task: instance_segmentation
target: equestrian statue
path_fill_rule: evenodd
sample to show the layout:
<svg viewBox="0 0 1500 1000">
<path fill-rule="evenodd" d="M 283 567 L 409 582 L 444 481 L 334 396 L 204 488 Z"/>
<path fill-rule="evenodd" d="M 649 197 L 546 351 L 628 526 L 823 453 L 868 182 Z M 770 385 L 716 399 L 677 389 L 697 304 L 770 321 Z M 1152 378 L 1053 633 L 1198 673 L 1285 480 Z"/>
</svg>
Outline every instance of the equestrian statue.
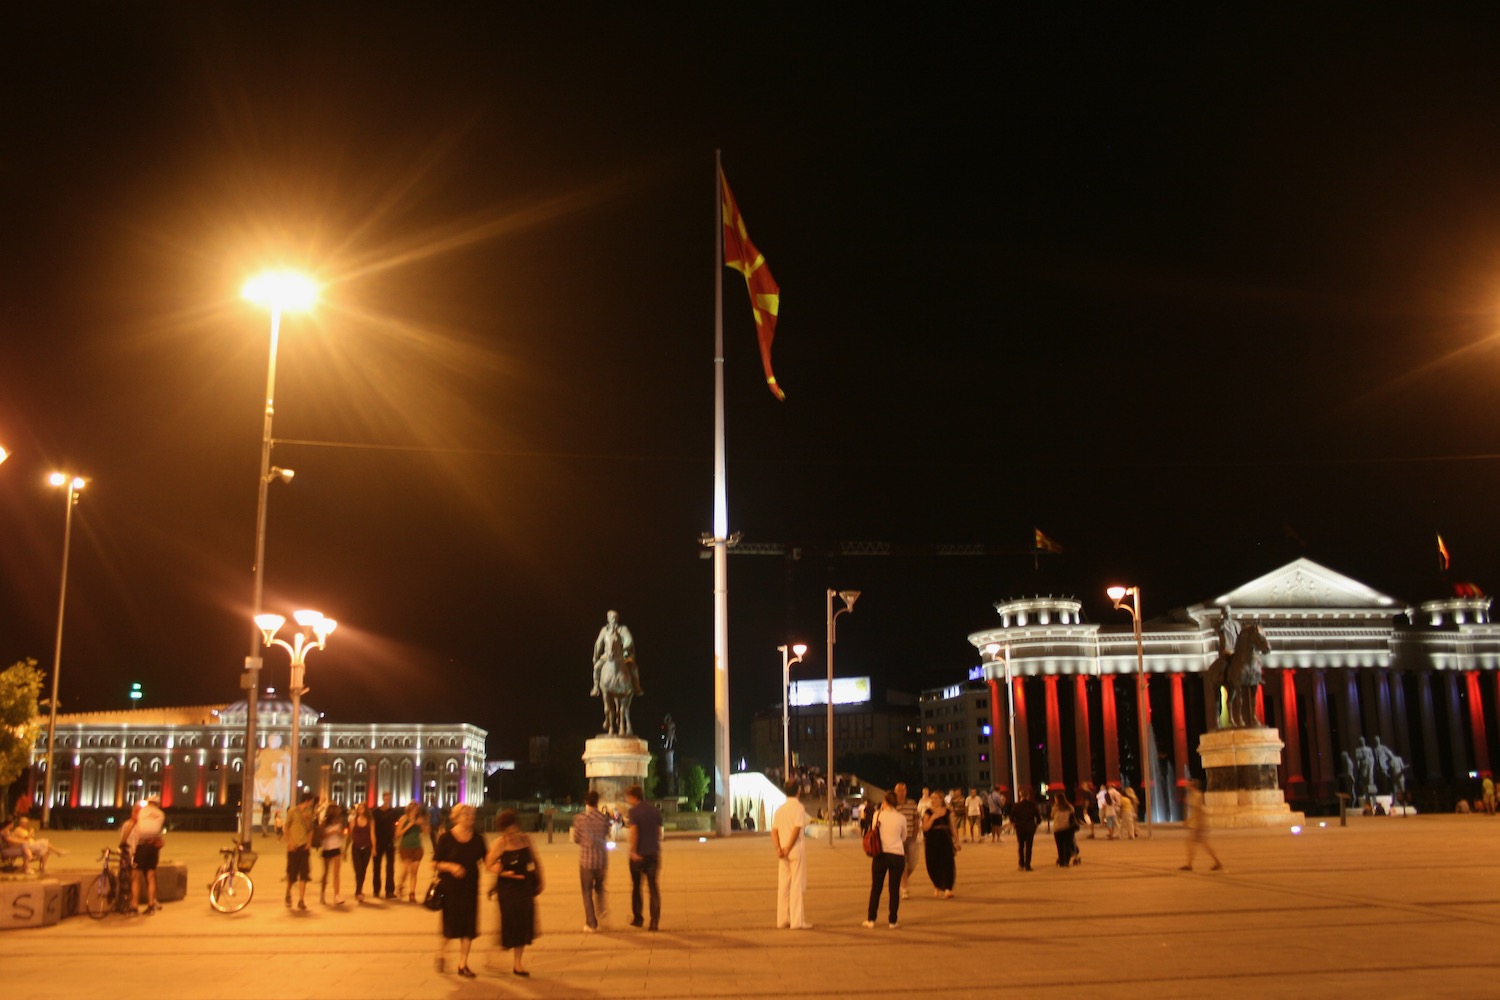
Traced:
<svg viewBox="0 0 1500 1000">
<path fill-rule="evenodd" d="M 619 622 L 618 612 L 611 610 L 607 612 L 607 620 L 596 639 L 593 652 L 593 688 L 590 694 L 602 697 L 604 711 L 603 734 L 614 736 L 633 736 L 629 710 L 635 695 L 642 694 L 633 638 L 628 628 Z"/>
<path fill-rule="evenodd" d="M 1218 729 L 1252 728 L 1264 725 L 1255 714 L 1255 693 L 1262 683 L 1263 656 L 1270 651 L 1270 644 L 1259 624 L 1252 622 L 1242 626 L 1232 618 L 1229 606 L 1224 606 L 1217 629 L 1220 643 L 1220 652 L 1208 670 L 1209 686 L 1218 704 L 1220 691 L 1224 692 L 1223 709 L 1217 713 Z"/>
</svg>

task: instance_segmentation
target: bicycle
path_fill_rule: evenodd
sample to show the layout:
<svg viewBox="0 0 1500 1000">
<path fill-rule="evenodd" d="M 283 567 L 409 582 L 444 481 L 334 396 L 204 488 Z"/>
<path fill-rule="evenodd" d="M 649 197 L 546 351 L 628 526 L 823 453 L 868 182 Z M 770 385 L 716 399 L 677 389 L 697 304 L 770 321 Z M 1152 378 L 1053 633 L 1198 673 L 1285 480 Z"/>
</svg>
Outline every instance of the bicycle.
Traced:
<svg viewBox="0 0 1500 1000">
<path fill-rule="evenodd" d="M 253 897 L 254 885 L 248 874 L 258 859 L 257 853 L 245 847 L 244 843 L 236 838 L 232 847 L 219 850 L 224 860 L 209 887 L 211 905 L 220 912 L 227 913 L 237 912 L 247 906 Z"/>
<path fill-rule="evenodd" d="M 87 888 L 85 903 L 89 915 L 95 919 L 101 919 L 111 912 L 129 912 L 134 908 L 130 905 L 131 873 L 127 853 L 107 846 L 102 850 L 99 859 L 102 866 L 101 872 Z M 111 868 L 111 863 L 118 859 L 119 865 L 118 875 Z"/>
</svg>

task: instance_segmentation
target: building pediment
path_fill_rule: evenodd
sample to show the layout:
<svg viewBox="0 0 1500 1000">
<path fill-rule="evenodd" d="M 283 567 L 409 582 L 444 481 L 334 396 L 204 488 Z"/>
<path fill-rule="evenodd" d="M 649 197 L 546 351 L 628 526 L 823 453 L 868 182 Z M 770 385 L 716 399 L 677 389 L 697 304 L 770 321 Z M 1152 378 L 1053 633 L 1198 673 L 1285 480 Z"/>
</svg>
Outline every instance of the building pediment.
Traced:
<svg viewBox="0 0 1500 1000">
<path fill-rule="evenodd" d="M 1236 614 L 1253 614 L 1257 611 L 1300 613 L 1354 613 L 1358 616 L 1385 617 L 1403 613 L 1405 608 L 1401 601 L 1377 591 L 1361 582 L 1306 558 L 1300 558 L 1209 601 L 1188 609 L 1190 616 L 1202 622 L 1228 604 Z"/>
</svg>

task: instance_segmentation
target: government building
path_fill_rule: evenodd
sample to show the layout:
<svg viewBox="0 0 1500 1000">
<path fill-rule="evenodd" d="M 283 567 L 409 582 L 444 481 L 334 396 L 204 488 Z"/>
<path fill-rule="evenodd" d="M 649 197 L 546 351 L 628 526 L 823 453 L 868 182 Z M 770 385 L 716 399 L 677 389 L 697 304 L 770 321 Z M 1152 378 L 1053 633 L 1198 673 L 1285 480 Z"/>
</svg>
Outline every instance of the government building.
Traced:
<svg viewBox="0 0 1500 1000">
<path fill-rule="evenodd" d="M 1448 595 L 1411 605 L 1310 560 L 1299 559 L 1214 598 L 1142 622 L 1139 649 L 1128 604 L 1115 624 L 1083 622 L 1079 600 L 1047 596 L 1007 600 L 996 604 L 997 624 L 968 636 L 981 661 L 952 685 L 921 694 L 922 761 L 925 780 L 936 786 L 1023 787 L 1125 784 L 1141 787 L 1142 759 L 1154 762 L 1152 817 L 1164 819 L 1180 816 L 1177 791 L 1189 778 L 1203 776 L 1196 745 L 1221 708 L 1205 677 L 1218 652 L 1217 625 L 1225 608 L 1240 625 L 1257 622 L 1270 642 L 1255 711 L 1260 719 L 1277 729 L 1285 745 L 1279 779 L 1288 801 L 1326 807 L 1351 788 L 1356 748 L 1375 747 L 1400 757 L 1406 792 L 1443 787 L 1453 796 L 1490 774 L 1500 696 L 1500 628 L 1490 622 L 1490 599 L 1469 583 L 1452 585 Z M 1144 705 L 1147 721 L 1143 754 L 1139 713 Z"/>
<path fill-rule="evenodd" d="M 243 785 L 246 702 L 241 700 L 232 704 L 59 714 L 55 731 L 53 809 L 121 809 L 154 795 L 171 810 L 237 806 Z M 346 806 L 389 792 L 396 807 L 415 800 L 445 808 L 461 803 L 482 805 L 486 732 L 470 724 L 345 724 L 324 722 L 318 710 L 301 704 L 299 773 L 304 788 Z M 290 799 L 292 703 L 269 692 L 258 703 L 254 800 L 283 810 Z M 29 771 L 28 792 L 39 804 L 44 794 L 47 753 L 46 721 L 44 717 Z"/>
</svg>

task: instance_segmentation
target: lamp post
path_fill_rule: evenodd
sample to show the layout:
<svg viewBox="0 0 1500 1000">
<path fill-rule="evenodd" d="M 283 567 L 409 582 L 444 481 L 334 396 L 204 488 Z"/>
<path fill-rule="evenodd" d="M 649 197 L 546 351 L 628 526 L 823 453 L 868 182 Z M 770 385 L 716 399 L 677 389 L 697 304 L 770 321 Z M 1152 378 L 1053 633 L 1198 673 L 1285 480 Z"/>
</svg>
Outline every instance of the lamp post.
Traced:
<svg viewBox="0 0 1500 1000">
<path fill-rule="evenodd" d="M 275 479 L 290 480 L 286 470 L 273 469 L 270 463 L 275 379 L 281 316 L 284 311 L 302 311 L 310 308 L 317 298 L 317 287 L 309 278 L 290 272 L 265 272 L 247 281 L 242 290 L 242 297 L 270 311 L 270 342 L 258 488 L 255 554 L 252 568 L 253 590 L 251 617 L 258 620 L 263 608 L 263 572 L 268 486 Z M 253 782 L 259 685 L 261 638 L 258 629 L 253 629 L 241 683 L 246 693 L 245 755 L 241 786 L 241 840 L 249 847 L 253 830 Z"/>
<path fill-rule="evenodd" d="M 67 487 L 65 526 L 60 587 L 49 712 L 42 826 L 49 827 L 54 785 L 54 766 L 55 732 L 58 710 L 60 667 L 70 548 L 72 513 L 80 492 L 86 484 L 85 479 L 60 472 L 53 472 L 47 481 L 54 487 Z"/>
<path fill-rule="evenodd" d="M 990 643 L 985 648 L 991 659 L 992 664 L 998 657 L 1003 660 L 1008 700 L 1008 728 L 1012 784 L 1011 801 L 1015 802 L 1020 790 L 1018 779 L 1018 765 L 1016 755 L 1015 730 L 1015 709 L 1014 692 L 1008 646 L 1003 647 L 997 643 Z"/>
<path fill-rule="evenodd" d="M 328 636 L 336 629 L 337 622 L 314 610 L 299 610 L 292 613 L 298 628 L 291 643 L 275 636 L 287 619 L 280 615 L 264 613 L 255 617 L 255 624 L 265 646 L 278 645 L 287 650 L 291 659 L 290 690 L 292 700 L 290 789 L 288 799 L 289 805 L 295 804 L 299 787 L 300 753 L 300 714 L 301 696 L 308 690 L 304 686 L 306 657 L 313 649 L 324 650 Z M 245 787 L 248 791 L 253 776 L 247 774 Z"/>
<path fill-rule="evenodd" d="M 834 667 L 834 647 L 836 640 L 836 620 L 838 616 L 852 611 L 861 592 L 853 590 L 836 591 L 830 588 L 826 591 L 827 693 L 826 730 L 827 755 L 826 778 L 826 819 L 831 825 L 834 815 L 833 802 L 835 778 L 834 761 L 834 708 L 833 689 Z M 835 595 L 841 599 L 844 606 L 835 612 L 833 602 Z M 830 834 L 829 843 L 833 847 L 833 838 Z"/>
<path fill-rule="evenodd" d="M 798 643 L 791 646 L 790 651 L 795 655 L 788 659 L 789 646 L 785 645 L 777 647 L 781 654 L 783 673 L 783 764 L 782 781 L 783 785 L 790 780 L 789 723 L 789 669 L 791 665 L 801 662 L 808 648 L 805 644 Z"/>
<path fill-rule="evenodd" d="M 1116 610 L 1127 609 L 1132 614 L 1137 660 L 1137 680 L 1138 720 L 1143 793 L 1142 816 L 1148 839 L 1151 835 L 1151 790 L 1154 761 L 1149 760 L 1148 730 L 1150 723 L 1150 705 L 1144 663 L 1140 588 L 1136 586 L 1126 587 L 1117 585 L 1109 587 L 1106 592 Z"/>
</svg>

